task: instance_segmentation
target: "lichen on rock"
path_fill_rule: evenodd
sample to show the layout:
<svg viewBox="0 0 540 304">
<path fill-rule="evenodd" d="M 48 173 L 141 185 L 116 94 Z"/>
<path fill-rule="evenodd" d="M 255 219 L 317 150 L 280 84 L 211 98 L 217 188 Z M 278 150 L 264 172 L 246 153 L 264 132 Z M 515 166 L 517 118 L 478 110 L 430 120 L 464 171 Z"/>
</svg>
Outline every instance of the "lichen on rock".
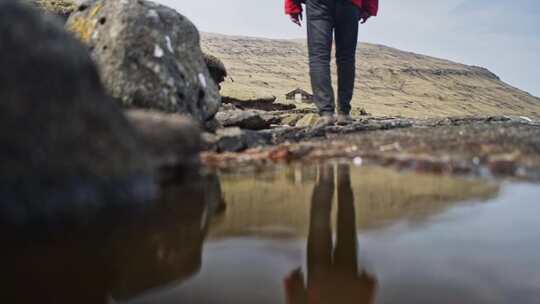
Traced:
<svg viewBox="0 0 540 304">
<path fill-rule="evenodd" d="M 217 86 L 212 80 L 201 51 L 199 32 L 192 22 L 172 9 L 146 0 L 133 0 L 113 1 L 97 0 L 84 5 L 67 20 L 66 28 L 76 34 L 89 48 L 94 59 L 98 65 L 100 74 L 109 93 L 125 107 L 148 108 L 173 113 L 189 114 L 201 123 L 211 120 L 219 108 L 221 101 Z"/>
<path fill-rule="evenodd" d="M 35 5 L 42 10 L 48 12 L 61 18 L 65 21 L 69 16 L 73 12 L 77 9 L 78 5 L 79 5 L 77 0 L 30 0 Z"/>
<path fill-rule="evenodd" d="M 99 2 L 89 12 L 87 17 L 79 16 L 74 17 L 67 26 L 67 30 L 73 33 L 83 42 L 87 44 L 90 43 L 92 36 L 96 30 L 96 27 L 98 23 L 98 20 L 94 18 L 99 12 L 102 6 Z"/>
</svg>

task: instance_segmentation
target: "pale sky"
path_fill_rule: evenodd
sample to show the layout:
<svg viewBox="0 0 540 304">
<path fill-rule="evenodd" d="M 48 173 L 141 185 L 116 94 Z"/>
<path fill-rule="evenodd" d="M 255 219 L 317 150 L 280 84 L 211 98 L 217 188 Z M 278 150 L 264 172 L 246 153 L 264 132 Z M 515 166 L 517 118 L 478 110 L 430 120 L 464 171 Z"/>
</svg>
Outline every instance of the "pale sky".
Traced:
<svg viewBox="0 0 540 304">
<path fill-rule="evenodd" d="M 380 0 L 380 15 L 361 26 L 359 40 L 390 46 L 409 51 L 447 59 L 462 63 L 486 67 L 499 76 L 505 81 L 536 96 L 540 96 L 540 0 Z M 283 0 L 156 0 L 159 2 L 174 8 L 194 22 L 201 31 L 233 35 L 275 38 L 298 38 L 305 37 L 305 28 L 299 28 L 288 21 L 284 13 Z"/>
</svg>

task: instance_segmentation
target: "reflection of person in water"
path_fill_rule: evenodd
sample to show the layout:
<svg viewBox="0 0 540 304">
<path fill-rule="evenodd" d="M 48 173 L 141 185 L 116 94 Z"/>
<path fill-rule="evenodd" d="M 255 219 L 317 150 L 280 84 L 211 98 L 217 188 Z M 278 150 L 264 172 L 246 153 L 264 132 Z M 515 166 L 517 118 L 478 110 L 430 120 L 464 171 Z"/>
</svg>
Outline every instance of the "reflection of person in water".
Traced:
<svg viewBox="0 0 540 304">
<path fill-rule="evenodd" d="M 307 249 L 307 287 L 305 287 L 303 275 L 300 269 L 293 271 L 285 281 L 286 288 L 287 304 L 342 303 L 373 303 L 377 283 L 375 279 L 363 271 L 359 272 L 357 260 L 357 245 L 354 200 L 350 179 L 350 167 L 346 165 L 339 165 L 337 171 L 338 204 L 336 245 L 333 249 L 331 225 L 331 213 L 334 190 L 334 172 L 331 166 L 322 166 L 319 180 L 313 191 L 310 222 Z"/>
</svg>

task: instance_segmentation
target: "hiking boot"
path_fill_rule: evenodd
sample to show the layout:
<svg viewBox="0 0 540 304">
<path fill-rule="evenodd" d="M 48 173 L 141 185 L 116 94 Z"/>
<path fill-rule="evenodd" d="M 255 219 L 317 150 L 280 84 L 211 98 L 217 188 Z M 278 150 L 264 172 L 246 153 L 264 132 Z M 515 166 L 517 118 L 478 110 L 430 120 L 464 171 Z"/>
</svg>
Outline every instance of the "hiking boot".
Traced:
<svg viewBox="0 0 540 304">
<path fill-rule="evenodd" d="M 337 125 L 343 126 L 346 125 L 350 124 L 354 122 L 354 119 L 348 114 L 339 114 L 337 118 Z"/>
<path fill-rule="evenodd" d="M 333 115 L 321 115 L 319 119 L 317 121 L 313 126 L 313 128 L 320 128 L 332 125 L 336 124 L 335 123 L 335 119 Z"/>
</svg>

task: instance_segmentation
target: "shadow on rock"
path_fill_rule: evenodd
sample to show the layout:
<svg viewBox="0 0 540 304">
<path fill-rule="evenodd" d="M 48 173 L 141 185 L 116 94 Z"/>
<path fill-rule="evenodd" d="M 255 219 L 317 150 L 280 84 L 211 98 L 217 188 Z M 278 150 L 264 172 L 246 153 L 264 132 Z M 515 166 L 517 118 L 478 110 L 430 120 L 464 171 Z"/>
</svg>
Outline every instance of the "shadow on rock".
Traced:
<svg viewBox="0 0 540 304">
<path fill-rule="evenodd" d="M 61 222 L 68 214 L 70 222 L 83 223 L 98 214 L 105 208 L 131 207 L 141 205 L 155 198 L 157 192 L 154 183 L 154 171 L 138 135 L 121 112 L 117 105 L 108 98 L 101 83 L 98 72 L 85 47 L 65 31 L 53 16 L 43 14 L 16 1 L 0 1 L 0 107 L 0 188 L 0 224 L 19 225 L 38 222 Z"/>
</svg>

